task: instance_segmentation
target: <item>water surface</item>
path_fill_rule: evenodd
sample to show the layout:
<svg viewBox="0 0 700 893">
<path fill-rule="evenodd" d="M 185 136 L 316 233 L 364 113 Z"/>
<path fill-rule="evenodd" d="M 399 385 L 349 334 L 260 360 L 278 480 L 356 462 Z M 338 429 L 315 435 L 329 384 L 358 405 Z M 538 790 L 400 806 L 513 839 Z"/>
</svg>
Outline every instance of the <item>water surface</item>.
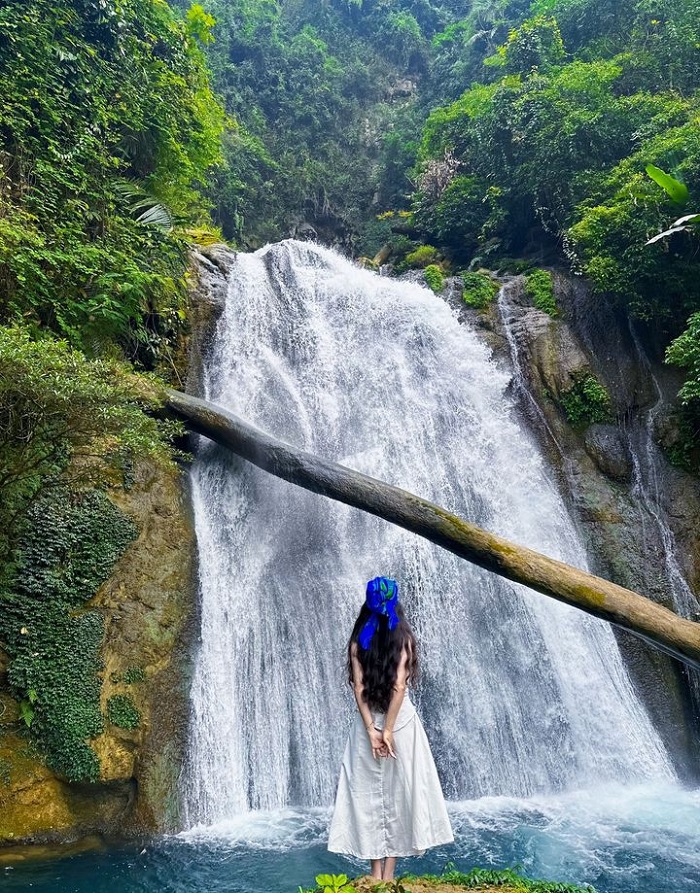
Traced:
<svg viewBox="0 0 700 893">
<path fill-rule="evenodd" d="M 483 798 L 474 802 L 449 804 L 456 835 L 455 844 L 428 852 L 423 858 L 401 860 L 399 867 L 402 872 L 440 872 L 449 861 L 466 871 L 475 866 L 501 868 L 518 866 L 526 876 L 593 884 L 599 893 L 696 893 L 700 888 L 700 793 L 666 785 L 598 790 L 522 800 L 510 798 Z M 365 871 L 365 865 L 326 852 L 325 847 L 329 810 L 286 810 L 251 814 L 210 827 L 202 827 L 137 848 L 85 854 L 48 863 L 20 864 L 1 870 L 0 887 L 9 892 L 32 890 L 38 893 L 297 893 L 298 886 L 312 887 L 315 873 L 328 871 L 355 875 Z"/>
</svg>

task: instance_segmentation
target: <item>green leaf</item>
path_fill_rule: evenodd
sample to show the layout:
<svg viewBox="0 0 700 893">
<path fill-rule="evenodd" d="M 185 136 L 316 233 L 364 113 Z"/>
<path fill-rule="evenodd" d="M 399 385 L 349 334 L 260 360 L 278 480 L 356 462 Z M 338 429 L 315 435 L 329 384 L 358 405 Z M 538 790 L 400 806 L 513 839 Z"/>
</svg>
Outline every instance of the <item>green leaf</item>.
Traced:
<svg viewBox="0 0 700 893">
<path fill-rule="evenodd" d="M 700 223 L 700 214 L 694 214 L 685 215 L 673 222 L 669 228 L 647 240 L 646 245 L 651 245 L 676 233 L 686 231 L 695 224 Z"/>
<path fill-rule="evenodd" d="M 651 163 L 650 164 L 645 167 L 646 172 L 651 179 L 664 189 L 671 199 L 676 203 L 683 206 L 687 201 L 689 195 L 687 186 Z"/>
<path fill-rule="evenodd" d="M 28 701 L 22 701 L 19 706 L 21 716 L 25 723 L 27 728 L 31 728 L 35 713 L 34 710 Z"/>
</svg>

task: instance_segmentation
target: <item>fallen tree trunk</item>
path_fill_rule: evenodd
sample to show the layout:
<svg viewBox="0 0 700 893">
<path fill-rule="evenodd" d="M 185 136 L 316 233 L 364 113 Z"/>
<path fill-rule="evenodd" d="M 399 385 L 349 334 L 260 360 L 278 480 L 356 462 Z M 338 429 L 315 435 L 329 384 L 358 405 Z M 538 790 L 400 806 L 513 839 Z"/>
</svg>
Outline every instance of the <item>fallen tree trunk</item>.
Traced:
<svg viewBox="0 0 700 893">
<path fill-rule="evenodd" d="M 419 535 L 479 566 L 621 627 L 690 666 L 700 670 L 700 624 L 680 617 L 666 608 L 632 591 L 492 534 L 411 493 L 279 441 L 218 406 L 174 390 L 167 390 L 166 407 L 191 429 L 222 445 L 265 471 L 306 489 L 368 512 Z"/>
</svg>

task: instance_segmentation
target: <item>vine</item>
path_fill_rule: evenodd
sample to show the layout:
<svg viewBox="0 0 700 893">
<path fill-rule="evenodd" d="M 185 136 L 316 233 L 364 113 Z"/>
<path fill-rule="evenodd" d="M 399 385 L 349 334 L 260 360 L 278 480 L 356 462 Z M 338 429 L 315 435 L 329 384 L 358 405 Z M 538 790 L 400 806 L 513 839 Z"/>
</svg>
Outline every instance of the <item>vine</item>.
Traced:
<svg viewBox="0 0 700 893">
<path fill-rule="evenodd" d="M 26 708 L 22 713 L 28 734 L 53 770 L 72 781 L 95 781 L 99 776 L 99 760 L 88 742 L 104 729 L 100 706 L 100 650 L 104 630 L 101 612 L 85 608 L 136 534 L 135 526 L 100 490 L 79 494 L 63 490 L 37 500 L 28 516 L 26 529 L 14 554 L 13 570 L 5 590 L 0 593 L 0 640 L 10 659 L 8 677 L 11 693 Z"/>
<path fill-rule="evenodd" d="M 135 730 L 139 725 L 141 720 L 141 716 L 133 701 L 129 695 L 125 694 L 118 694 L 110 697 L 107 702 L 107 718 L 110 723 L 120 728 L 127 730 Z"/>
</svg>

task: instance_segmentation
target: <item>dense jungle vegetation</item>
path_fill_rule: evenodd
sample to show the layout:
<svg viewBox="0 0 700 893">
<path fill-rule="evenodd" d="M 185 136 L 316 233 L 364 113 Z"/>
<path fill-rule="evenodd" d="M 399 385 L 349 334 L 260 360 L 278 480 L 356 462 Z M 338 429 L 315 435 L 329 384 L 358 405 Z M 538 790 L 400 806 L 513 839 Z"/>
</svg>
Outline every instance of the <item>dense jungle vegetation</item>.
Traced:
<svg viewBox="0 0 700 893">
<path fill-rule="evenodd" d="M 683 462 L 697 463 L 700 421 L 700 188 L 700 19 L 695 0 L 203 0 L 6 0 L 0 6 L 0 647 L 9 656 L 8 682 L 33 738 L 56 768 L 70 778 L 95 778 L 99 768 L 86 742 L 102 728 L 95 674 L 99 665 L 100 617 L 80 612 L 134 534 L 100 493 L 126 483 L 136 453 L 170 462 L 172 429 L 154 419 L 158 380 L 177 380 L 177 346 L 187 326 L 186 270 L 189 245 L 224 238 L 245 249 L 292 234 L 315 234 L 369 259 L 386 245 L 396 267 L 422 267 L 437 290 L 445 273 L 465 272 L 466 299 L 478 307 L 493 299 L 492 284 L 478 268 L 524 269 L 559 265 L 586 276 L 600 296 L 653 327 L 669 361 L 686 371 L 678 402 L 684 433 Z M 545 309 L 555 312 L 550 293 L 534 272 L 530 281 Z M 89 546 L 96 525 L 106 533 L 98 555 Z M 46 607 L 46 622 L 32 626 L 38 602 Z"/>
<path fill-rule="evenodd" d="M 615 302 L 656 331 L 669 359 L 688 374 L 680 398 L 684 442 L 675 459 L 697 464 L 696 444 L 700 433 L 698 223 L 692 216 L 700 200 L 700 22 L 696 0 L 478 0 L 468 3 L 421 0 L 286 0 L 206 0 L 203 5 L 216 21 L 207 53 L 215 87 L 238 124 L 224 139 L 225 162 L 210 193 L 216 219 L 229 239 L 253 247 L 311 226 L 320 238 L 335 241 L 356 255 L 373 256 L 387 242 L 398 265 L 428 267 L 430 283 L 439 286 L 439 272 L 482 267 L 521 267 L 513 259 L 566 266 L 588 277 L 603 301 Z M 691 218 L 652 246 L 645 243 L 683 215 Z"/>
</svg>

